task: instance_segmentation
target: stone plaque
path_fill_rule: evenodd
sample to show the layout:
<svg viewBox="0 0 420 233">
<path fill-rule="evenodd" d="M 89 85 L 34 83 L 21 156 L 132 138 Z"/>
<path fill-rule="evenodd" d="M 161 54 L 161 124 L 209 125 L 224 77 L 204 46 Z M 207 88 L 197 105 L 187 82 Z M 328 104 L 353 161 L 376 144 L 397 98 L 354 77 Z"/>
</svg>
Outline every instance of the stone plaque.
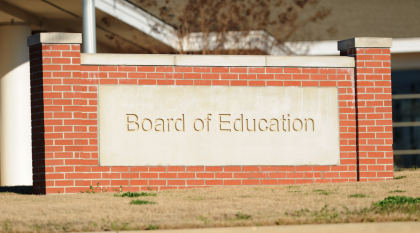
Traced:
<svg viewBox="0 0 420 233">
<path fill-rule="evenodd" d="M 102 85 L 99 89 L 99 148 L 100 166 L 185 165 L 193 166 L 240 165 L 339 165 L 339 124 L 337 87 L 260 87 L 202 86 L 154 86 Z"/>
</svg>

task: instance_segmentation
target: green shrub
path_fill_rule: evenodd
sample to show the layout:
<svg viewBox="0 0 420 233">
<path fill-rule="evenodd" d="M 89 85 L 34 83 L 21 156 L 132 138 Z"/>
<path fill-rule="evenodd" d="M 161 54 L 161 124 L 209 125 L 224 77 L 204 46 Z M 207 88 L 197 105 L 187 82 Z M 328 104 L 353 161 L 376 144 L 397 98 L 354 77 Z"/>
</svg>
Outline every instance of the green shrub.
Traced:
<svg viewBox="0 0 420 233">
<path fill-rule="evenodd" d="M 406 176 L 397 176 L 399 177 L 394 177 L 395 180 L 402 179 L 406 178 Z"/>
<path fill-rule="evenodd" d="M 415 204 L 420 203 L 420 198 L 415 198 L 403 196 L 390 196 L 382 200 L 381 200 L 375 203 L 378 206 L 397 205 L 411 204 Z"/>
</svg>

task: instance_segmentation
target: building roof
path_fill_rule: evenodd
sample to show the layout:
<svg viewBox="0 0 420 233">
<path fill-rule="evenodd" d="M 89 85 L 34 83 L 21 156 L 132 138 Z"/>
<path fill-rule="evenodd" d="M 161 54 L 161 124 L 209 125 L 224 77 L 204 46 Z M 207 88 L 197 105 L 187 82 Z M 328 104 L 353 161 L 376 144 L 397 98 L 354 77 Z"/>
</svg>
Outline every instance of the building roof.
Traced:
<svg viewBox="0 0 420 233">
<path fill-rule="evenodd" d="M 11 24 L 13 18 L 13 23 L 25 23 L 30 25 L 33 33 L 44 32 L 83 32 L 82 21 L 82 0 L 0 0 L 0 24 Z M 167 45 L 156 40 L 145 33 L 96 8 L 97 42 L 97 52 L 140 53 L 169 53 L 174 50 Z M 149 48 L 159 48 L 159 51 L 153 51 Z M 96 0 L 97 5 L 101 0 Z"/>
</svg>

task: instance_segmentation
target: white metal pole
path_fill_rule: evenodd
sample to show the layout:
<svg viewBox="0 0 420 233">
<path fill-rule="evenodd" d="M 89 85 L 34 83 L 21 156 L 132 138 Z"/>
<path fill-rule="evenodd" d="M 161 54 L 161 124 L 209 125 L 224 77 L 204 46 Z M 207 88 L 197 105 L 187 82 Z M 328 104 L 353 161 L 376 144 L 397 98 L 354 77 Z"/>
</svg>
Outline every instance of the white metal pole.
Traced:
<svg viewBox="0 0 420 233">
<path fill-rule="evenodd" d="M 96 32 L 95 11 L 95 0 L 83 0 L 83 52 L 86 53 L 96 53 Z"/>
</svg>

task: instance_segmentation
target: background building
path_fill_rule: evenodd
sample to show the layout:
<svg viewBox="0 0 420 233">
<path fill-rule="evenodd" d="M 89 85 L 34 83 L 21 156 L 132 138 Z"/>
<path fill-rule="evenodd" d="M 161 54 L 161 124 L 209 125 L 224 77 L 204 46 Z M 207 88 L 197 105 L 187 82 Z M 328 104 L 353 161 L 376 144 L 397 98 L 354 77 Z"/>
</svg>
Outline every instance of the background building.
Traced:
<svg viewBox="0 0 420 233">
<path fill-rule="evenodd" d="M 245 41 L 258 41 L 255 46 L 247 49 L 258 50 L 260 54 L 282 55 L 287 54 L 328 55 L 339 55 L 336 45 L 338 40 L 356 37 L 393 37 L 392 57 L 393 113 L 395 167 L 403 167 L 420 166 L 420 30 L 418 30 L 420 23 L 420 1 L 414 0 L 399 1 L 395 0 L 356 0 L 350 1 L 320 0 L 319 5 L 332 11 L 323 21 L 304 27 L 301 31 L 304 36 L 291 38 L 286 44 L 290 50 L 286 51 L 272 45 L 274 31 L 269 28 L 265 31 L 257 29 L 246 35 Z M 1 185 L 31 184 L 31 163 L 29 65 L 28 49 L 26 45 L 26 37 L 40 32 L 82 32 L 82 0 L 0 0 L 0 121 Z M 172 23 L 166 22 L 161 13 L 165 0 L 156 0 L 154 6 L 146 3 L 151 1 L 96 0 L 96 32 L 98 53 L 200 53 L 203 45 L 203 33 L 193 30 L 188 37 L 179 38 L 179 33 Z M 19 174 L 23 179 L 13 179 L 18 183 L 10 183 L 5 174 Z M 224 48 L 227 51 L 235 50 L 237 45 L 227 43 Z M 231 32 L 227 37 L 235 37 L 237 32 Z M 310 8 L 301 14 L 311 14 Z M 211 41 L 215 38 L 211 35 L 206 38 Z"/>
</svg>

